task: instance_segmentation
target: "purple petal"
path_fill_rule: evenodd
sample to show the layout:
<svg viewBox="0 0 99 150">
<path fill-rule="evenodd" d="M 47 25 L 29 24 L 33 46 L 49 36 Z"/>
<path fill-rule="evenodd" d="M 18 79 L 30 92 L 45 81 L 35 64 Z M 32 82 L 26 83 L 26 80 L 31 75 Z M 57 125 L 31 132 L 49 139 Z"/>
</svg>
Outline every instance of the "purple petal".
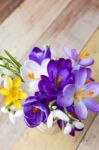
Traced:
<svg viewBox="0 0 99 150">
<path fill-rule="evenodd" d="M 72 55 L 72 59 L 76 61 L 77 62 L 78 61 L 78 57 L 77 50 L 76 49 L 72 49 L 71 51 Z"/>
<path fill-rule="evenodd" d="M 57 120 L 57 123 L 60 129 L 63 129 L 63 121 L 61 120 Z"/>
<path fill-rule="evenodd" d="M 78 91 L 80 88 L 82 88 L 86 81 L 87 77 L 87 70 L 83 68 L 81 68 L 81 69 L 75 72 L 75 84 Z"/>
<path fill-rule="evenodd" d="M 95 82 L 92 82 L 90 83 L 85 86 L 86 90 L 86 93 L 91 92 L 93 92 L 93 95 L 91 95 L 91 98 L 97 96 L 99 93 L 99 84 Z"/>
<path fill-rule="evenodd" d="M 71 106 L 73 102 L 72 97 L 71 99 L 69 98 L 68 100 L 68 96 L 66 97 L 61 94 L 59 94 L 57 98 L 57 104 L 62 107 L 66 107 Z"/>
<path fill-rule="evenodd" d="M 50 80 L 55 80 L 57 76 L 58 68 L 57 67 L 57 63 L 53 60 L 51 60 L 48 64 L 47 68 Z"/>
<path fill-rule="evenodd" d="M 61 86 L 59 87 L 64 87 L 66 85 L 68 76 L 69 76 L 69 70 L 67 69 L 61 69 L 60 71 L 59 69 L 58 75 L 56 80 L 56 84 L 57 83 Z"/>
<path fill-rule="evenodd" d="M 78 118 L 78 119 L 83 120 L 85 120 L 87 118 L 88 112 L 86 107 L 82 101 L 78 102 L 80 103 L 75 104 L 74 108 L 75 106 L 75 111 Z"/>
<path fill-rule="evenodd" d="M 51 58 L 51 53 L 50 48 L 51 47 L 47 46 L 44 54 L 44 59 Z"/>
<path fill-rule="evenodd" d="M 99 105 L 95 100 L 91 99 L 87 99 L 83 101 L 87 108 L 88 109 L 94 112 L 99 112 Z"/>
<path fill-rule="evenodd" d="M 94 64 L 94 60 L 90 58 L 91 59 L 87 59 L 83 58 L 85 59 L 81 59 L 79 63 L 80 65 L 85 66 L 89 66 L 93 64 Z"/>
<path fill-rule="evenodd" d="M 92 72 L 91 68 L 87 68 L 87 78 L 91 78 L 92 74 Z"/>
<path fill-rule="evenodd" d="M 72 67 L 72 63 L 70 59 L 67 59 L 61 58 L 57 61 L 58 67 L 59 68 L 66 68 L 71 69 Z"/>
<path fill-rule="evenodd" d="M 72 85 L 68 85 L 70 86 L 66 86 L 64 89 L 63 94 L 59 94 L 57 98 L 57 104 L 61 106 L 62 107 L 68 107 L 72 105 L 73 101 L 74 90 L 74 86 Z"/>
<path fill-rule="evenodd" d="M 65 53 L 68 58 L 72 58 L 72 54 L 70 50 L 66 47 L 65 46 L 64 51 Z"/>
<path fill-rule="evenodd" d="M 42 52 L 42 51 L 39 47 L 35 47 L 31 50 L 37 53 Z"/>
<path fill-rule="evenodd" d="M 50 47 L 47 46 L 45 50 L 43 50 L 37 47 L 34 47 L 32 51 L 31 51 L 29 55 L 29 59 L 38 63 L 41 65 L 41 64 L 44 59 L 51 58 L 51 56 Z"/>
</svg>

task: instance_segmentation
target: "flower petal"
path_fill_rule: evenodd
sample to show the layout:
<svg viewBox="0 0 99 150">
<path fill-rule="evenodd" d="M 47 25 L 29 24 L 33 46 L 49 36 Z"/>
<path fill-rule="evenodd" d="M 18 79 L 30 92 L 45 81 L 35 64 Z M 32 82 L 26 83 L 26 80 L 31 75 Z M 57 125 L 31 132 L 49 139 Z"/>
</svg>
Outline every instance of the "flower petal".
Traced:
<svg viewBox="0 0 99 150">
<path fill-rule="evenodd" d="M 44 60 L 43 59 L 41 66 L 41 73 L 39 74 L 44 75 L 48 76 L 47 67 L 48 64 L 50 60 L 49 58 Z"/>
<path fill-rule="evenodd" d="M 73 124 L 75 127 L 75 128 L 80 129 L 80 130 L 84 128 L 84 124 L 83 123 L 78 121 L 74 121 Z"/>
<path fill-rule="evenodd" d="M 47 122 L 47 127 L 50 128 L 52 127 L 53 123 L 53 119 L 54 117 L 53 112 L 51 112 L 48 117 Z"/>
<path fill-rule="evenodd" d="M 80 60 L 79 64 L 83 66 L 89 66 L 93 64 L 94 64 L 94 60 L 90 58 L 91 59 L 86 59 L 84 58 Z"/>
<path fill-rule="evenodd" d="M 56 110 L 54 111 L 55 117 L 57 117 L 62 120 L 65 121 L 69 122 L 67 121 L 69 121 L 69 117 L 62 111 L 60 110 Z"/>
<path fill-rule="evenodd" d="M 88 109 L 94 112 L 98 112 L 99 110 L 99 105 L 95 100 L 91 99 L 87 99 L 83 101 L 87 108 Z"/>
<path fill-rule="evenodd" d="M 65 46 L 64 51 L 67 57 L 72 58 L 72 54 L 70 50 L 66 47 Z"/>
<path fill-rule="evenodd" d="M 76 61 L 77 62 L 78 61 L 78 57 L 77 50 L 76 49 L 72 49 L 71 51 L 72 55 L 72 59 Z"/>
<path fill-rule="evenodd" d="M 99 95 L 99 84 L 95 82 L 92 82 L 90 83 L 85 86 L 86 90 L 85 92 L 88 93 L 89 92 L 93 92 L 93 95 L 92 93 L 91 98 L 96 96 Z"/>
<path fill-rule="evenodd" d="M 15 80 L 14 85 L 16 88 L 19 88 L 22 82 L 20 77 L 19 77 Z"/>
<path fill-rule="evenodd" d="M 49 76 L 50 80 L 55 80 L 57 76 L 58 68 L 57 67 L 57 63 L 53 60 L 51 60 L 48 64 L 47 69 Z"/>
<path fill-rule="evenodd" d="M 69 134 L 71 133 L 72 129 L 73 128 L 71 124 L 67 123 L 66 127 L 64 129 L 64 134 L 70 135 Z"/>
<path fill-rule="evenodd" d="M 87 70 L 83 68 L 79 69 L 81 70 L 76 71 L 75 76 L 75 85 L 77 89 L 78 90 L 82 88 L 86 81 L 87 77 Z"/>
<path fill-rule="evenodd" d="M 7 109 L 5 107 L 1 107 L 1 112 L 6 113 L 7 113 Z"/>
<path fill-rule="evenodd" d="M 63 107 L 67 107 L 71 106 L 73 102 L 73 98 L 75 90 L 75 86 L 73 85 L 68 85 L 66 86 L 65 86 L 63 90 L 63 94 L 59 94 L 57 98 L 57 104 Z"/>
<path fill-rule="evenodd" d="M 87 118 L 88 112 L 86 107 L 82 101 L 78 102 L 80 103 L 75 104 L 74 108 L 75 107 L 76 116 L 77 114 L 78 119 L 83 120 Z"/>
<path fill-rule="evenodd" d="M 0 94 L 5 95 L 5 96 L 9 94 L 9 90 L 5 88 L 1 88 L 0 90 Z"/>
<path fill-rule="evenodd" d="M 15 117 L 19 117 L 23 115 L 23 111 L 22 110 L 18 110 L 17 112 L 16 110 Z"/>
<path fill-rule="evenodd" d="M 21 102 L 18 100 L 13 100 L 13 103 L 15 107 L 19 110 L 23 109 L 22 108 Z"/>
<path fill-rule="evenodd" d="M 6 95 L 5 102 L 5 106 L 7 106 L 12 103 L 12 98 L 9 94 L 7 97 Z"/>
<path fill-rule="evenodd" d="M 26 99 L 28 95 L 26 94 L 27 93 L 22 90 L 20 90 L 20 93 L 19 98 L 23 100 Z"/>
<path fill-rule="evenodd" d="M 14 114 L 10 113 L 9 114 L 9 118 L 12 124 L 15 124 L 16 122 Z"/>
<path fill-rule="evenodd" d="M 13 79 L 12 81 L 11 77 L 7 77 L 8 87 L 10 90 L 13 86 Z"/>
</svg>

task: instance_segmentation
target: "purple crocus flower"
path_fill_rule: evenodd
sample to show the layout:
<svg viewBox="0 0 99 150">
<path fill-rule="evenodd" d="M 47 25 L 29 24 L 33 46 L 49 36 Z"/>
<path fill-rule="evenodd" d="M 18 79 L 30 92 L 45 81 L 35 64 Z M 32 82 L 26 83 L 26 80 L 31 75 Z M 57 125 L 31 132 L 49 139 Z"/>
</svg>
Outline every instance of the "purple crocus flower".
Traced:
<svg viewBox="0 0 99 150">
<path fill-rule="evenodd" d="M 73 59 L 76 64 L 76 69 L 80 67 L 81 66 L 86 67 L 91 65 L 95 62 L 94 61 L 91 57 L 90 59 L 90 54 L 86 51 L 82 51 L 79 53 L 78 54 L 76 49 L 72 49 L 71 51 L 66 48 L 64 50 L 68 58 L 69 57 L 71 59 Z"/>
<path fill-rule="evenodd" d="M 31 51 L 29 55 L 29 59 L 34 61 L 40 64 L 41 66 L 42 61 L 45 59 L 49 58 L 50 60 L 51 56 L 51 53 L 49 45 L 48 47 L 47 45 L 45 50 L 43 50 L 38 47 L 34 47 L 32 51 Z"/>
<path fill-rule="evenodd" d="M 39 91 L 43 94 L 39 94 L 45 96 L 46 99 L 46 97 L 51 100 L 52 100 L 57 98 L 57 94 L 61 91 L 62 91 L 62 90 L 66 84 L 74 83 L 72 82 L 74 81 L 73 74 L 71 72 L 72 68 L 72 64 L 70 59 L 65 60 L 64 58 L 60 58 L 59 60 L 50 60 L 50 62 L 48 64 L 47 69 L 48 73 L 48 77 L 46 76 L 41 76 L 41 79 L 39 83 Z"/>
<path fill-rule="evenodd" d="M 62 107 L 68 107 L 72 105 L 74 106 L 74 109 L 76 114 L 78 118 L 78 119 L 83 120 L 87 118 L 88 110 L 88 109 L 94 112 L 98 112 L 99 110 L 99 103 L 98 105 L 94 99 L 94 97 L 96 97 L 99 93 L 99 84 L 93 81 L 89 83 L 86 83 L 88 75 L 87 74 L 87 69 L 81 68 L 81 69 L 76 71 L 75 74 L 75 84 L 70 84 L 65 86 L 63 90 L 63 93 L 58 95 L 57 102 L 57 104 L 61 106 Z"/>
<path fill-rule="evenodd" d="M 48 114 L 49 116 L 49 111 L 46 106 L 43 105 L 45 104 L 40 103 L 37 99 L 37 97 L 33 96 L 29 97 L 28 97 L 24 103 L 23 105 L 24 117 L 25 121 L 28 126 L 28 127 L 32 128 L 37 126 L 41 124 L 43 122 L 44 124 L 47 120 Z"/>
</svg>

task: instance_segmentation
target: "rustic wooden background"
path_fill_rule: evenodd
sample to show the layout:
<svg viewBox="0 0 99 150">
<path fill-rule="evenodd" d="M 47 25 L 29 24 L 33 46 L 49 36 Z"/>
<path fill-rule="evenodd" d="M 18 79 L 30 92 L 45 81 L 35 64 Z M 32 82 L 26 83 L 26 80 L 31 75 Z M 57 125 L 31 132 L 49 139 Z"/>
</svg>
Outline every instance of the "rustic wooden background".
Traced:
<svg viewBox="0 0 99 150">
<path fill-rule="evenodd" d="M 24 61 L 28 53 L 35 44 L 42 47 L 46 44 L 52 44 L 52 52 L 55 57 L 61 56 L 65 57 L 62 51 L 62 47 L 66 46 L 70 48 L 77 48 L 78 51 L 85 49 L 89 50 L 92 55 L 96 61 L 96 64 L 92 67 L 94 67 L 94 75 L 97 81 L 99 81 L 99 0 L 0 0 L 0 50 L 7 49 L 12 52 L 12 54 L 16 55 L 20 61 Z M 73 138 L 68 136 L 64 136 L 62 132 L 54 135 L 46 135 L 42 133 L 35 129 L 31 129 L 27 128 L 21 119 L 17 121 L 16 127 L 12 125 L 6 115 L 0 114 L 0 150 L 99 150 L 99 115 L 90 113 L 87 121 L 85 122 L 86 126 L 84 132 L 78 134 Z M 0 105 L 2 105 L 2 102 L 0 102 Z"/>
</svg>

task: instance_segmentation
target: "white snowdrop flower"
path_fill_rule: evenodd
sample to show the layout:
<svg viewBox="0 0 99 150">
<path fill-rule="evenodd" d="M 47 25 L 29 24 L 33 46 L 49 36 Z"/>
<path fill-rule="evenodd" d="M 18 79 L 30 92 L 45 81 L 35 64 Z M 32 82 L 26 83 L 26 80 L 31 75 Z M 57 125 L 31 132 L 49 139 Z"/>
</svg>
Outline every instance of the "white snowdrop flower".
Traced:
<svg viewBox="0 0 99 150">
<path fill-rule="evenodd" d="M 70 134 L 71 130 L 72 132 L 73 126 L 69 123 L 67 123 L 66 127 L 64 129 L 64 134 Z"/>
<path fill-rule="evenodd" d="M 84 128 L 84 124 L 82 122 L 78 121 L 74 121 L 73 124 L 75 128 L 79 129 L 83 129 Z"/>
<path fill-rule="evenodd" d="M 22 110 L 18 110 L 16 111 L 14 106 L 12 106 L 11 105 L 10 110 L 9 112 L 5 107 L 1 107 L 1 112 L 2 112 L 9 115 L 10 122 L 13 124 L 17 123 L 16 122 L 16 118 L 23 116 L 23 111 Z"/>
<path fill-rule="evenodd" d="M 62 111 L 58 109 L 52 111 L 51 112 L 48 117 L 47 122 L 47 127 L 50 128 L 52 127 L 54 120 L 55 119 L 57 118 L 63 120 L 63 121 L 67 121 L 68 122 L 69 121 L 69 117 Z"/>
<path fill-rule="evenodd" d="M 73 123 L 71 125 L 69 122 L 67 123 L 65 128 L 64 129 L 64 134 L 70 134 L 74 127 L 75 128 L 76 128 L 80 130 L 84 128 L 84 124 L 82 122 L 78 121 L 73 121 Z"/>
</svg>

